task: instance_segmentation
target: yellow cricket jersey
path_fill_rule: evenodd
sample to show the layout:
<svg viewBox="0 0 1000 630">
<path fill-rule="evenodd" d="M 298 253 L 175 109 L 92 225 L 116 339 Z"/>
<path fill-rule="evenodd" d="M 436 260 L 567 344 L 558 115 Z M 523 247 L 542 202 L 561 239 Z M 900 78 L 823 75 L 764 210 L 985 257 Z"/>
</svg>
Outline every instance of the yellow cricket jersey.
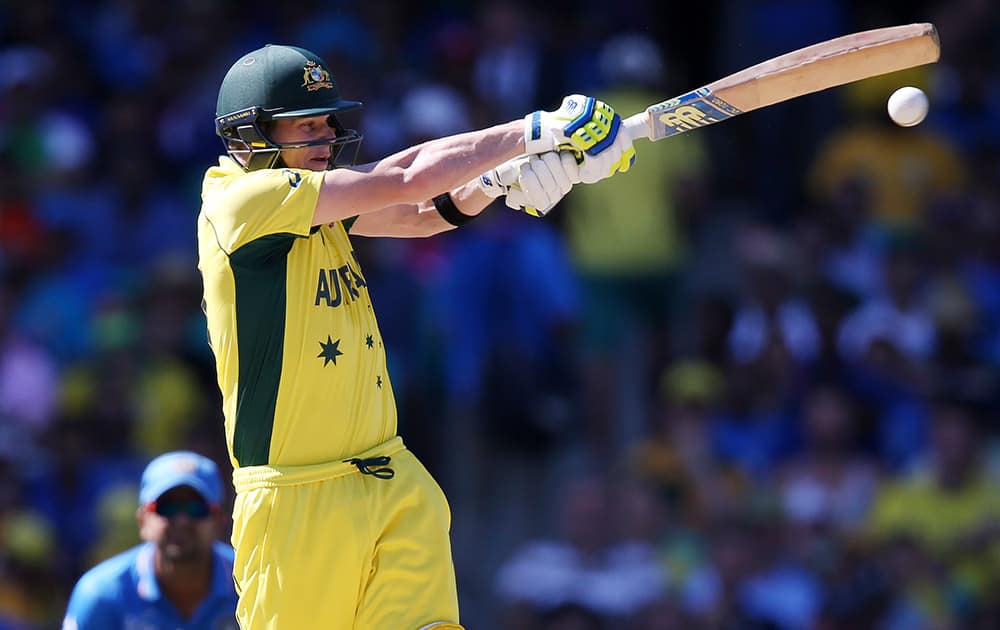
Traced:
<svg viewBox="0 0 1000 630">
<path fill-rule="evenodd" d="M 386 367 L 385 352 L 365 280 L 343 223 L 311 227 L 324 173 L 293 169 L 274 169 L 246 172 L 230 157 L 221 157 L 219 164 L 208 169 L 203 182 L 202 209 L 198 219 L 199 265 L 204 284 L 204 299 L 211 346 L 216 359 L 219 386 L 222 391 L 227 441 L 233 466 L 297 466 L 338 461 L 367 450 L 395 436 L 397 427 L 396 406 Z"/>
</svg>

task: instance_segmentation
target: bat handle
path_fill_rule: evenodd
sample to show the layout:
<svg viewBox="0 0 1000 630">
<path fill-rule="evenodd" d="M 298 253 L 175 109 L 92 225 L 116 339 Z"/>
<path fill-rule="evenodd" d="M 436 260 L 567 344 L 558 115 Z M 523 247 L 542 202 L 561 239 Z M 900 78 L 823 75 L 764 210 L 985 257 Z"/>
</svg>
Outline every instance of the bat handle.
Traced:
<svg viewBox="0 0 1000 630">
<path fill-rule="evenodd" d="M 628 117 L 623 120 L 625 129 L 633 140 L 640 138 L 650 139 L 649 115 L 644 111 Z"/>
</svg>

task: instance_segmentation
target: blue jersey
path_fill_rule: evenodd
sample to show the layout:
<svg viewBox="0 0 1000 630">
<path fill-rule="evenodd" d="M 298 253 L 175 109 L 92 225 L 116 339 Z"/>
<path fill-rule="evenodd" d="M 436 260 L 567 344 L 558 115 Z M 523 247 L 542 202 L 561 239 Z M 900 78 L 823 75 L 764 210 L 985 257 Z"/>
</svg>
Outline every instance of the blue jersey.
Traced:
<svg viewBox="0 0 1000 630">
<path fill-rule="evenodd" d="M 230 546 L 217 541 L 214 546 L 214 563 L 212 589 L 190 620 L 184 620 L 173 604 L 162 595 L 154 573 L 154 546 L 151 542 L 140 545 L 100 563 L 82 576 L 73 590 L 63 624 L 63 630 L 84 630 L 114 628 L 125 630 L 238 630 L 235 614 L 237 600 L 232 573 L 234 552 Z"/>
</svg>

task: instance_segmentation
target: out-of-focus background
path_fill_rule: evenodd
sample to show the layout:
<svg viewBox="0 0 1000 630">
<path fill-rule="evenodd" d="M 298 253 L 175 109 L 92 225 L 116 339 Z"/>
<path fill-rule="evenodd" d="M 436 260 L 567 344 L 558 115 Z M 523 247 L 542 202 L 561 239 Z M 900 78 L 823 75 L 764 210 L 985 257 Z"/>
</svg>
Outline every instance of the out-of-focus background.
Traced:
<svg viewBox="0 0 1000 630">
<path fill-rule="evenodd" d="M 195 0 L 34 0 L 0 3 L 0 628 L 56 628 L 74 580 L 90 565 L 138 542 L 134 517 L 138 474 L 152 455 L 180 447 L 208 453 L 228 471 L 219 401 L 200 302 L 194 235 L 201 176 L 222 150 L 212 125 L 217 84 L 240 54 L 269 42 L 300 44 L 324 56 L 347 97 L 366 101 L 362 114 L 344 121 L 365 133 L 362 160 L 370 161 L 418 141 L 521 117 L 535 108 L 553 109 L 567 92 L 597 93 L 626 114 L 783 52 L 857 30 L 918 21 L 936 22 L 944 49 L 940 64 L 813 95 L 639 149 L 635 172 L 592 187 L 579 187 L 543 222 L 500 207 L 464 229 L 427 240 L 354 239 L 387 342 L 403 437 L 445 488 L 452 505 L 454 551 L 465 625 L 471 629 L 728 628 L 1000 628 L 1000 406 L 1000 10 L 993 0 L 901 1 L 809 0 L 458 2 Z M 885 101 L 902 84 L 928 92 L 932 111 L 924 124 L 903 130 L 887 120 Z M 317 552 L 336 553 L 330 542 L 317 540 Z"/>
</svg>

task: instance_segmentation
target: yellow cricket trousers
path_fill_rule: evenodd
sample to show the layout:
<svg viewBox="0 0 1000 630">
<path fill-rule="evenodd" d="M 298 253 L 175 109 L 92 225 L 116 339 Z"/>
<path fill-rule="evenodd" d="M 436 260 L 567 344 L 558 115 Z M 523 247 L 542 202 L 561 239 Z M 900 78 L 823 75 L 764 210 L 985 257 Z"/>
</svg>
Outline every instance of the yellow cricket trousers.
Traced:
<svg viewBox="0 0 1000 630">
<path fill-rule="evenodd" d="M 422 627 L 459 628 L 457 594 L 449 539 L 450 513 L 444 493 L 419 461 L 397 437 L 356 457 L 355 464 L 343 462 L 301 467 L 244 467 L 233 472 L 236 495 L 232 541 L 236 551 L 234 573 L 239 599 L 237 617 L 242 630 L 416 630 Z"/>
</svg>

